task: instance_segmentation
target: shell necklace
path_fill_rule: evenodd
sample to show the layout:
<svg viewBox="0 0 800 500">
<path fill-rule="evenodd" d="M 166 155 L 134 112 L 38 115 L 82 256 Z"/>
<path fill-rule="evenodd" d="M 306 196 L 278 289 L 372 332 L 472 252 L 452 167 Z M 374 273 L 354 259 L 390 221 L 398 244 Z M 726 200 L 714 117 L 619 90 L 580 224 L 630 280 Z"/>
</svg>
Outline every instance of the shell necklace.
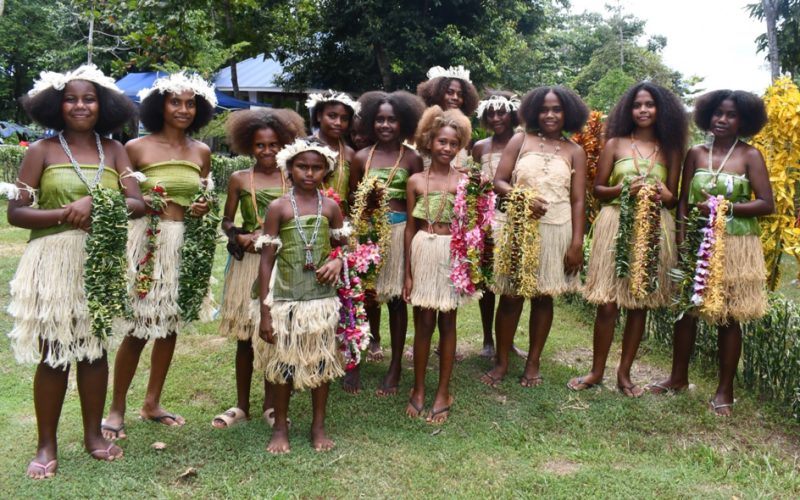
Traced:
<svg viewBox="0 0 800 500">
<path fill-rule="evenodd" d="M 79 164 L 74 157 L 65 138 L 64 137 L 63 132 L 59 132 L 58 137 L 61 146 L 81 181 L 88 187 L 90 191 L 96 187 L 100 181 L 105 167 L 104 162 L 104 152 L 102 147 L 100 135 L 96 132 L 94 133 L 98 152 L 99 160 L 97 171 L 94 179 L 91 183 L 88 181 Z"/>
<path fill-rule="evenodd" d="M 322 203 L 322 195 L 319 189 L 315 190 L 317 195 L 317 211 L 315 225 L 310 240 L 307 237 L 301 225 L 299 213 L 294 193 L 295 189 L 293 185 L 289 192 L 289 196 L 293 212 L 296 228 L 304 245 L 305 259 L 303 270 L 315 271 L 316 267 L 313 260 L 313 251 L 319 232 L 321 219 Z"/>
</svg>

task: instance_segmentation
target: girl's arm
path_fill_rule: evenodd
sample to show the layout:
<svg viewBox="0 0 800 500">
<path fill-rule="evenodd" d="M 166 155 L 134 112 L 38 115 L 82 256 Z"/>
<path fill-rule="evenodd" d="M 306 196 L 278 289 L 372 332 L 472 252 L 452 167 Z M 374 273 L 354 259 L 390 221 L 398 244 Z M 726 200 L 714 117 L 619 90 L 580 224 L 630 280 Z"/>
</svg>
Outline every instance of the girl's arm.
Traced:
<svg viewBox="0 0 800 500">
<path fill-rule="evenodd" d="M 661 200 L 664 207 L 670 209 L 674 208 L 678 201 L 675 195 L 678 191 L 678 185 L 681 172 L 681 161 L 680 154 L 676 154 L 672 157 L 667 159 L 668 174 L 666 186 L 661 182 Z"/>
<path fill-rule="evenodd" d="M 753 189 L 755 196 L 754 200 L 747 202 L 736 203 L 732 205 L 732 215 L 744 217 L 755 217 L 769 215 L 774 212 L 774 200 L 769 177 L 763 157 L 758 149 L 749 146 L 745 156 L 747 176 Z"/>
<path fill-rule="evenodd" d="M 622 189 L 622 185 L 612 186 L 608 186 L 609 179 L 612 171 L 615 157 L 615 151 L 619 141 L 616 137 L 608 140 L 601 152 L 598 162 L 597 172 L 594 183 L 593 190 L 593 195 L 600 201 L 611 200 L 620 196 Z"/>
<path fill-rule="evenodd" d="M 206 144 L 199 141 L 194 141 L 201 149 L 202 158 L 200 175 L 201 177 L 201 182 L 205 182 L 209 175 L 211 168 L 211 153 L 210 149 Z M 195 202 L 190 205 L 188 209 L 189 213 L 197 217 L 205 216 L 210 210 L 209 203 L 205 200 L 201 202 Z"/>
<path fill-rule="evenodd" d="M 270 307 L 264 303 L 270 291 L 271 276 L 275 260 L 276 254 L 280 247 L 279 230 L 281 219 L 281 200 L 277 200 L 271 203 L 262 229 L 263 237 L 267 240 L 262 247 L 259 268 L 259 299 L 261 316 L 259 330 L 259 337 L 269 343 L 274 344 L 274 340 Z"/>
<path fill-rule="evenodd" d="M 422 158 L 420 154 L 415 150 L 405 146 L 401 146 L 407 149 L 405 155 L 409 156 L 409 177 L 413 175 L 424 171 L 424 166 Z"/>
<path fill-rule="evenodd" d="M 415 174 L 409 178 L 406 191 L 407 211 L 408 217 L 405 228 L 404 237 L 404 255 L 405 277 L 403 291 L 403 300 L 408 303 L 410 300 L 410 295 L 413 288 L 413 277 L 411 271 L 411 243 L 417 231 L 416 220 L 413 216 L 413 211 L 416 204 L 416 182 L 419 176 Z"/>
<path fill-rule="evenodd" d="M 514 167 L 521 150 L 525 134 L 523 133 L 516 133 L 509 141 L 502 153 L 494 179 L 494 191 L 501 197 L 505 196 L 512 188 L 510 183 Z"/>
<path fill-rule="evenodd" d="M 36 229 L 54 226 L 65 221 L 66 208 L 52 209 L 39 209 L 31 207 L 34 200 L 33 195 L 28 189 L 38 189 L 44 167 L 46 146 L 43 141 L 38 141 L 29 147 L 24 156 L 21 164 L 16 184 L 20 191 L 19 199 L 9 200 L 8 205 L 7 219 L 10 224 L 19 227 L 29 229 Z"/>
<path fill-rule="evenodd" d="M 472 149 L 472 158 L 474 162 L 481 163 L 481 158 L 483 154 L 484 145 L 490 140 L 488 139 L 483 139 L 477 142 L 476 142 Z"/>
<path fill-rule="evenodd" d="M 572 221 L 572 237 L 570 245 L 564 258 L 564 267 L 567 274 L 577 274 L 581 269 L 583 262 L 583 242 L 585 223 L 585 208 L 586 176 L 587 171 L 585 151 L 580 146 L 574 145 L 574 152 L 572 156 L 573 171 L 570 189 L 570 197 Z"/>
<path fill-rule="evenodd" d="M 129 174 L 134 171 L 131 166 L 131 162 L 125 149 L 118 141 L 108 141 L 109 145 L 112 149 L 114 153 L 114 162 L 115 168 L 120 177 L 120 183 L 126 198 L 126 204 L 130 218 L 141 218 L 146 212 L 146 207 L 141 192 L 138 181 Z"/>
<path fill-rule="evenodd" d="M 348 187 L 348 202 L 352 208 L 355 202 L 354 197 L 360 183 L 366 174 L 365 169 L 366 156 L 370 148 L 366 148 L 356 153 L 350 165 L 350 173 Z"/>
<path fill-rule="evenodd" d="M 679 246 L 686 236 L 686 221 L 689 211 L 689 206 L 688 201 L 691 182 L 695 172 L 697 156 L 699 151 L 697 146 L 688 151 L 684 161 L 680 184 L 680 193 L 677 212 L 677 222 L 676 242 Z"/>
</svg>

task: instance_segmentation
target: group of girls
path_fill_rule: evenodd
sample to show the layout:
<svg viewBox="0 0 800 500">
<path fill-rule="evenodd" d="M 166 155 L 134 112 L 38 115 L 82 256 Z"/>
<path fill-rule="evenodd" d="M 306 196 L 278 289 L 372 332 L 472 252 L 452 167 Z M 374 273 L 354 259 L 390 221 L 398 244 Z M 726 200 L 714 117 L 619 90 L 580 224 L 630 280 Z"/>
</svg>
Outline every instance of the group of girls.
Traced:
<svg viewBox="0 0 800 500">
<path fill-rule="evenodd" d="M 235 153 L 253 156 L 254 166 L 230 176 L 222 224 L 229 254 L 220 313 L 220 333 L 236 339 L 237 405 L 213 418 L 212 426 L 223 429 L 250 418 L 250 387 L 254 370 L 265 380 L 263 415 L 273 432 L 267 448 L 272 454 L 289 452 L 288 407 L 292 390 L 312 390 L 311 446 L 321 451 L 335 446 L 325 431 L 325 409 L 331 380 L 344 375 L 344 390 L 355 393 L 362 389 L 357 363 L 345 370 L 336 334 L 342 316 L 336 285 L 348 274 L 346 247 L 382 231 L 379 271 L 366 292 L 366 316 L 371 332 L 367 358 L 381 360 L 380 305 L 388 305 L 391 362 L 375 394 L 388 397 L 398 392 L 408 317 L 406 303 L 414 307 L 414 381 L 405 414 L 435 423 L 447 421 L 454 399 L 449 386 L 456 355 L 456 311 L 469 299 L 480 298 L 485 350 L 496 362 L 480 381 L 495 388 L 507 376 L 514 335 L 526 298 L 530 300 L 529 351 L 519 384 L 530 388 L 544 383 L 539 361 L 553 320 L 553 297 L 578 291 L 597 306 L 592 371 L 567 383 L 571 391 L 587 390 L 601 383 L 619 309 L 627 309 L 617 386 L 628 397 L 679 391 L 688 388 L 688 364 L 699 316 L 719 327 L 720 384 L 709 406 L 718 416 L 731 414 L 734 376 L 741 349 L 741 323 L 765 314 L 764 266 L 756 218 L 773 212 L 772 193 L 760 152 L 738 139 L 756 134 L 767 120 L 760 98 L 742 91 L 713 91 L 697 100 L 694 119 L 714 140 L 684 152 L 688 126 L 681 102 L 664 87 L 644 81 L 627 90 L 610 114 L 592 193 L 603 205 L 593 225 L 586 282 L 581 285 L 584 251 L 587 163 L 585 151 L 567 136 L 583 127 L 589 111 L 578 95 L 563 87 L 540 87 L 519 98 L 509 92 L 491 91 L 481 102 L 466 69 L 435 67 L 413 93 L 369 91 L 355 101 L 342 92 L 312 94 L 307 103 L 315 133 L 307 139 L 303 118 L 286 108 L 233 112 L 226 125 L 229 145 Z M 32 119 L 60 134 L 34 143 L 26 153 L 15 186 L 7 186 L 10 223 L 31 229 L 31 237 L 11 286 L 12 344 L 18 360 L 38 362 L 33 389 L 40 443 L 26 474 L 33 478 L 53 477 L 58 466 L 56 432 L 71 362 L 77 365 L 86 449 L 93 458 L 112 461 L 124 454 L 114 441 L 125 437 L 126 397 L 147 339 L 154 339 L 148 387 L 139 416 L 162 424 L 181 427 L 186 420 L 159 405 L 180 325 L 189 320 L 180 304 L 186 289 L 201 298 L 208 293 L 208 275 L 186 276 L 181 272 L 198 242 L 185 240 L 186 219 L 214 221 L 209 189 L 210 150 L 188 136 L 210 121 L 216 102 L 212 86 L 183 72 L 158 80 L 141 95 L 140 121 L 152 134 L 123 145 L 103 137 L 131 120 L 136 110 L 110 79 L 91 65 L 66 73 L 45 73 L 22 103 Z M 649 308 L 670 306 L 678 292 L 667 274 L 681 261 L 696 262 L 686 242 L 696 240 L 698 210 L 700 221 L 727 214 L 721 282 L 722 308 L 703 308 L 699 291 L 675 327 L 673 371 L 668 379 L 640 388 L 629 377 Z M 499 200 L 486 247 L 494 250 L 494 283 L 469 297 L 456 291 L 449 272 L 455 195 L 471 167 L 468 157 L 479 163 L 484 180 L 492 180 Z M 98 331 L 96 285 L 93 247 L 109 231 L 89 230 L 103 219 L 103 189 L 116 193 L 129 218 L 126 255 L 116 255 L 130 308 L 129 320 L 113 324 L 124 336 L 116 357 L 112 405 L 104 420 L 109 336 Z M 631 239 L 629 202 L 653 206 L 648 263 L 626 248 L 624 238 Z M 425 378 L 433 332 L 439 326 L 439 383 L 426 411 Z M 472 146 L 471 114 L 493 135 Z M 642 285 L 641 274 L 620 272 L 620 261 L 632 269 L 651 271 Z M 677 207 L 678 230 L 670 209 Z M 348 224 L 351 217 L 367 224 Z"/>
</svg>

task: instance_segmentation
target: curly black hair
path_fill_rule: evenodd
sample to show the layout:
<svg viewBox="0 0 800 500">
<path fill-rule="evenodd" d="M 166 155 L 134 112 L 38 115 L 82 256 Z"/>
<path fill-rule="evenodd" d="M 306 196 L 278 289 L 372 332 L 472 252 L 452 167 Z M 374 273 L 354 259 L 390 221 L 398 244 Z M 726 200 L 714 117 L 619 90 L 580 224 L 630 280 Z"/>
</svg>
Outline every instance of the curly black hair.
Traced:
<svg viewBox="0 0 800 500">
<path fill-rule="evenodd" d="M 630 136 L 636 128 L 632 114 L 633 103 L 639 91 L 646 91 L 651 94 L 656 104 L 657 114 L 655 126 L 656 137 L 666 158 L 682 157 L 685 151 L 688 127 L 687 115 L 684 107 L 680 100 L 669 90 L 652 82 L 640 82 L 629 88 L 610 112 L 606 128 L 606 139 Z"/>
<path fill-rule="evenodd" d="M 165 98 L 169 92 L 162 93 L 157 91 L 154 91 L 140 102 L 139 117 L 141 122 L 146 129 L 152 133 L 158 132 L 162 130 L 164 123 L 164 114 L 163 114 Z M 195 95 L 196 113 L 192 122 L 186 130 L 187 133 L 193 133 L 198 131 L 210 122 L 214 114 L 214 108 L 206 99 L 199 95 Z"/>
<path fill-rule="evenodd" d="M 589 115 L 589 109 L 583 101 L 574 91 L 562 86 L 542 86 L 529 91 L 523 98 L 518 113 L 521 120 L 529 131 L 539 131 L 539 113 L 547 94 L 552 93 L 556 95 L 560 101 L 564 117 L 564 131 L 571 133 L 581 130 Z"/>
<path fill-rule="evenodd" d="M 122 128 L 136 116 L 136 108 L 130 99 L 123 94 L 90 82 L 96 89 L 99 106 L 99 116 L 94 128 L 98 134 L 104 135 L 118 131 Z M 31 119 L 45 128 L 61 131 L 66 127 L 62 111 L 62 103 L 64 90 L 57 90 L 49 87 L 32 97 L 26 95 L 20 98 L 21 105 Z"/>
<path fill-rule="evenodd" d="M 416 130 L 417 124 L 425 109 L 425 104 L 419 97 L 406 91 L 399 90 L 391 93 L 387 93 L 380 91 L 372 91 L 364 93 L 359 99 L 361 106 L 360 116 L 363 124 L 363 131 L 371 140 L 376 141 L 374 126 L 375 119 L 382 103 L 391 105 L 398 120 L 400 131 L 400 140 L 404 141 L 412 139 Z"/>
<path fill-rule="evenodd" d="M 768 120 L 764 103 L 761 98 L 752 93 L 740 90 L 733 90 L 724 89 L 709 92 L 697 98 L 693 116 L 695 124 L 702 130 L 706 131 L 710 128 L 711 118 L 718 107 L 726 100 L 731 100 L 734 104 L 739 116 L 739 135 L 746 137 L 751 137 L 755 135 L 761 130 Z"/>
<path fill-rule="evenodd" d="M 349 112 L 349 119 L 351 124 L 352 122 L 354 114 L 354 109 L 344 102 L 335 100 L 331 100 L 327 101 L 319 101 L 310 111 L 312 127 L 319 128 L 320 126 L 320 121 L 317 115 L 324 113 L 326 107 L 329 106 L 340 104 L 346 108 Z M 327 95 L 327 92 L 322 95 Z M 349 94 L 344 94 L 349 96 Z"/>
<path fill-rule="evenodd" d="M 479 101 L 479 96 L 475 86 L 471 83 L 461 79 L 446 77 L 437 77 L 418 84 L 416 93 L 425 103 L 429 107 L 435 105 L 443 106 L 445 96 L 450 83 L 454 80 L 461 83 L 463 94 L 463 103 L 460 109 L 465 116 L 471 116 L 477 108 Z"/>
<path fill-rule="evenodd" d="M 291 109 L 282 109 L 259 108 L 252 110 L 240 110 L 229 115 L 225 124 L 227 141 L 233 152 L 242 155 L 251 155 L 253 151 L 253 137 L 258 130 L 266 128 L 273 130 L 278 137 L 279 142 L 283 145 L 289 144 L 297 137 L 305 136 L 305 124 L 302 117 Z"/>
<path fill-rule="evenodd" d="M 500 96 L 510 99 L 517 94 L 512 92 L 503 90 L 487 90 L 483 100 L 487 100 L 494 96 Z M 478 117 L 481 127 L 489 130 L 490 126 L 486 118 L 488 108 Z M 511 128 L 514 129 L 519 125 L 520 121 L 519 116 L 517 112 L 510 112 L 511 120 Z"/>
</svg>

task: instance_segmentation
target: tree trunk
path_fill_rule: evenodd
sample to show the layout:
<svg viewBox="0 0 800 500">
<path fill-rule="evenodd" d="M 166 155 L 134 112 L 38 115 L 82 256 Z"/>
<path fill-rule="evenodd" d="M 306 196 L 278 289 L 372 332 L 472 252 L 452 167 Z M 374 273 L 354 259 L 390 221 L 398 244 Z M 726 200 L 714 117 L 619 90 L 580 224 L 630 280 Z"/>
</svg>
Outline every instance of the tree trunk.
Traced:
<svg viewBox="0 0 800 500">
<path fill-rule="evenodd" d="M 233 89 L 234 97 L 237 99 L 241 99 L 241 94 L 239 89 L 237 65 L 237 56 L 231 57 L 231 82 Z M 229 43 L 233 44 L 233 31 L 230 0 L 225 0 L 224 5 L 226 28 L 229 40 Z"/>
<path fill-rule="evenodd" d="M 772 81 L 775 81 L 780 75 L 780 66 L 779 51 L 777 39 L 777 18 L 778 0 L 763 0 L 761 1 L 765 19 L 767 24 L 768 60 L 769 58 Z"/>
<path fill-rule="evenodd" d="M 381 76 L 383 88 L 387 92 L 391 90 L 392 82 L 391 68 L 387 57 L 382 45 L 379 41 L 373 44 L 373 51 Z"/>
</svg>

